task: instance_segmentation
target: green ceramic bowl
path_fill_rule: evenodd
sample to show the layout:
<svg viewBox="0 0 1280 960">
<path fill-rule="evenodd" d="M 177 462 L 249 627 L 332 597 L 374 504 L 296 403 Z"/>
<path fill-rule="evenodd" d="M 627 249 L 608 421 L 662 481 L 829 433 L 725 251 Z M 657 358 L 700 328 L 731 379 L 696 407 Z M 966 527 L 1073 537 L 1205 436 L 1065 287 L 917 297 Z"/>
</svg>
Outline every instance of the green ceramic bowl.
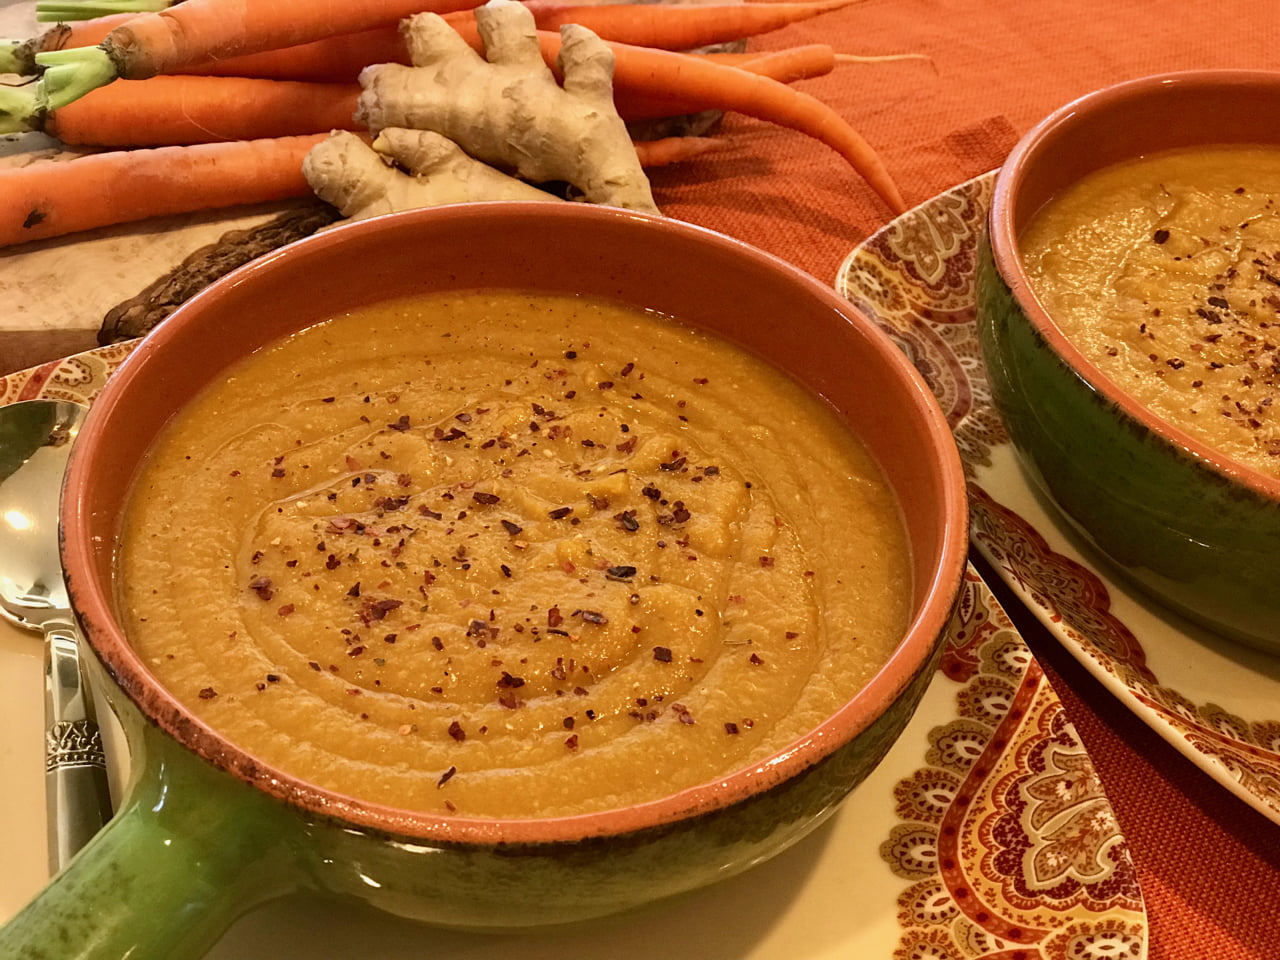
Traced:
<svg viewBox="0 0 1280 960">
<path fill-rule="evenodd" d="M 129 793 L 115 819 L 37 899 L 0 932 L 0 957 L 165 958 L 197 956 L 248 904 L 300 887 L 343 895 L 434 924 L 484 928 L 562 923 L 616 911 L 727 877 L 783 849 L 819 824 L 882 757 L 905 725 L 930 679 L 966 562 L 967 513 L 961 467 L 949 430 L 927 387 L 895 347 L 833 292 L 780 261 L 723 236 L 678 222 L 582 205 L 492 204 L 439 208 L 350 225 L 299 243 L 230 276 L 191 301 L 141 344 L 97 399 L 76 444 L 63 501 L 64 565 L 85 635 L 113 682 L 113 704 L 124 719 L 135 771 Z M 533 820 L 467 819 L 396 809 L 327 791 L 269 766 L 195 719 L 159 684 L 129 645 L 113 613 L 112 565 L 118 518 L 137 465 L 165 421 L 221 370 L 264 343 L 346 308 L 425 291 L 495 287 L 575 292 L 618 299 L 713 330 L 769 358 L 830 403 L 872 449 L 897 494 L 912 547 L 913 611 L 909 630 L 880 672 L 835 714 L 778 754 L 720 779 L 643 805 L 574 817 Z"/>
<path fill-rule="evenodd" d="M 1031 130 L 1013 151 L 997 177 L 987 238 L 980 255 L 977 283 L 979 329 L 993 395 L 1018 452 L 1035 481 L 1068 519 L 1122 574 L 1164 604 L 1215 631 L 1273 652 L 1280 649 L 1280 481 L 1230 460 L 1181 431 L 1159 421 L 1082 356 L 1064 337 L 1031 291 L 1019 253 L 1020 232 L 1051 197 L 1094 170 L 1150 152 L 1189 146 L 1229 143 L 1280 145 L 1280 72 L 1211 71 L 1154 76 L 1098 91 L 1063 107 Z"/>
</svg>

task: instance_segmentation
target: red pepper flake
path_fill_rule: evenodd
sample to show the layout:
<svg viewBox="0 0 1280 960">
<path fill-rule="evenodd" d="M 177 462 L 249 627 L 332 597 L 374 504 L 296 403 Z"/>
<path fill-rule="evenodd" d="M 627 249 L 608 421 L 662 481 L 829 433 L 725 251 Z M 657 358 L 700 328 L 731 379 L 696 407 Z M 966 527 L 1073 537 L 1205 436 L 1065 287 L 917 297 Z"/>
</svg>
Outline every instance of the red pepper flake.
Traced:
<svg viewBox="0 0 1280 960">
<path fill-rule="evenodd" d="M 463 742 L 466 738 L 466 734 L 464 729 L 458 720 L 453 720 L 450 724 L 447 731 L 451 738 L 458 742 Z"/>
<path fill-rule="evenodd" d="M 563 621 L 563 617 L 558 606 L 553 606 L 547 610 L 547 622 L 549 627 L 559 627 Z"/>
<path fill-rule="evenodd" d="M 794 631 L 786 631 L 784 636 L 788 639 L 794 639 L 799 636 L 798 632 Z"/>
<path fill-rule="evenodd" d="M 740 730 L 737 724 L 733 722 L 725 722 L 724 727 L 727 734 L 734 735 L 739 734 Z"/>
<path fill-rule="evenodd" d="M 473 492 L 472 499 L 476 502 L 483 505 L 491 505 L 500 502 L 500 497 L 495 494 L 481 491 Z"/>
<path fill-rule="evenodd" d="M 653 659 L 660 662 L 668 663 L 672 662 L 673 657 L 672 652 L 669 648 L 662 646 L 655 646 L 653 649 Z"/>
<path fill-rule="evenodd" d="M 614 515 L 613 519 L 617 520 L 620 526 L 628 532 L 636 532 L 639 528 L 639 522 L 636 517 L 634 511 L 627 510 Z"/>
<path fill-rule="evenodd" d="M 567 506 L 554 509 L 548 512 L 549 518 L 555 520 L 563 519 L 571 514 L 574 509 L 571 507 Z"/>
<path fill-rule="evenodd" d="M 285 617 L 294 613 L 296 607 L 292 604 L 285 604 L 278 608 L 277 613 L 280 616 Z"/>
<path fill-rule="evenodd" d="M 611 389 L 615 386 L 613 381 L 601 381 L 597 383 L 597 388 L 602 390 L 606 390 Z"/>
<path fill-rule="evenodd" d="M 279 675 L 272 673 L 268 673 L 265 678 L 268 683 L 277 683 L 282 679 Z"/>
<path fill-rule="evenodd" d="M 399 417 L 396 422 L 387 424 L 388 428 L 399 432 L 403 432 L 409 430 L 411 424 L 409 415 L 406 414 Z"/>
<path fill-rule="evenodd" d="M 575 725 L 575 720 L 573 716 L 567 716 L 563 718 L 562 724 L 565 729 L 572 730 Z"/>
<path fill-rule="evenodd" d="M 504 708 L 513 710 L 518 708 L 519 702 L 513 694 L 503 692 L 498 698 L 499 704 Z"/>
<path fill-rule="evenodd" d="M 629 453 L 633 452 L 637 444 L 637 438 L 633 436 L 622 442 L 615 445 L 615 449 L 619 452 L 625 453 Z"/>
<path fill-rule="evenodd" d="M 775 558 L 768 556 L 761 556 L 759 559 L 760 566 L 763 568 L 771 568 L 775 566 Z"/>
<path fill-rule="evenodd" d="M 672 709 L 682 724 L 692 725 L 696 722 L 687 707 L 680 703 L 672 703 Z"/>
<path fill-rule="evenodd" d="M 709 383 L 709 379 L 705 377 L 698 377 L 693 379 L 693 383 L 701 385 L 705 385 Z"/>
<path fill-rule="evenodd" d="M 332 570 L 341 565 L 341 561 L 337 558 L 335 554 L 329 554 L 326 560 L 325 566 L 327 570 Z"/>
<path fill-rule="evenodd" d="M 437 789 L 441 788 L 456 774 L 457 770 L 456 766 L 450 766 L 440 777 L 437 783 Z"/>
<path fill-rule="evenodd" d="M 749 662 L 755 665 L 762 665 L 765 661 L 757 654 L 753 652 L 749 658 Z"/>
<path fill-rule="evenodd" d="M 505 531 L 512 536 L 520 534 L 523 530 L 521 526 L 508 519 L 503 519 L 501 523 Z"/>
<path fill-rule="evenodd" d="M 217 692 L 213 687 L 209 686 L 201 689 L 197 695 L 202 699 L 207 700 L 212 699 L 218 696 Z"/>
<path fill-rule="evenodd" d="M 579 616 L 583 621 L 599 625 L 603 625 L 609 622 L 607 617 L 603 614 L 597 611 L 585 610 L 575 610 L 574 615 Z"/>
<path fill-rule="evenodd" d="M 364 653 L 366 648 L 362 645 L 357 645 L 347 650 L 346 652 L 348 656 L 354 658 L 359 656 Z"/>
<path fill-rule="evenodd" d="M 380 621 L 390 612 L 402 606 L 403 601 L 395 599 L 384 599 L 379 601 L 366 600 L 359 613 L 360 619 L 367 624 L 374 621 Z"/>
<path fill-rule="evenodd" d="M 566 747 L 572 750 L 577 750 L 579 743 L 579 739 L 577 733 L 570 735 L 564 742 Z"/>
<path fill-rule="evenodd" d="M 273 598 L 274 593 L 271 579 L 267 577 L 259 577 L 250 582 L 249 588 L 257 593 L 260 599 L 267 601 Z"/>
<path fill-rule="evenodd" d="M 349 695 L 358 696 L 362 694 L 362 690 L 358 688 L 346 688 L 345 692 Z"/>
<path fill-rule="evenodd" d="M 277 467 L 272 470 L 271 475 L 272 478 L 283 478 L 286 474 L 286 470 L 282 467 Z"/>
<path fill-rule="evenodd" d="M 347 592 L 347 596 L 354 597 L 360 597 L 361 593 L 361 585 L 358 580 Z"/>
<path fill-rule="evenodd" d="M 1160 246 L 1167 242 L 1170 236 L 1170 231 L 1166 229 L 1162 228 L 1156 230 L 1153 235 L 1153 241 Z"/>
<path fill-rule="evenodd" d="M 687 458 L 683 456 L 676 456 L 670 461 L 659 464 L 659 469 L 666 472 L 675 472 L 681 470 L 687 462 Z"/>
<path fill-rule="evenodd" d="M 525 685 L 525 680 L 521 677 L 512 675 L 506 671 L 502 671 L 501 677 L 497 680 L 497 686 L 501 688 L 517 688 Z"/>
<path fill-rule="evenodd" d="M 263 551 L 259 550 L 260 551 L 255 551 L 251 558 L 251 563 L 256 565 L 263 559 L 264 555 Z"/>
</svg>

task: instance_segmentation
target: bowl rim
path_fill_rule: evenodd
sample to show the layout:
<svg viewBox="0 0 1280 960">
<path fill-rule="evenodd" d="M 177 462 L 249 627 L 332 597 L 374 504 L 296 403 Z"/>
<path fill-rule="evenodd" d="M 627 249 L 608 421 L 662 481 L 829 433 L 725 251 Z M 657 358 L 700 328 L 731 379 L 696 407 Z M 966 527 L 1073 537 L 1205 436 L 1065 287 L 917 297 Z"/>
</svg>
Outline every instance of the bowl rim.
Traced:
<svg viewBox="0 0 1280 960">
<path fill-rule="evenodd" d="M 1021 138 L 996 174 L 988 220 L 988 238 L 997 270 L 1033 327 L 1059 357 L 1094 391 L 1174 448 L 1177 453 L 1188 455 L 1200 466 L 1230 482 L 1238 484 L 1264 499 L 1280 503 L 1280 476 L 1274 476 L 1232 458 L 1175 425 L 1155 415 L 1094 364 L 1063 333 L 1032 289 L 1018 246 L 1015 225 L 1019 213 L 1018 202 L 1027 169 L 1047 151 L 1046 142 L 1062 131 L 1068 131 L 1097 112 L 1112 109 L 1127 101 L 1143 101 L 1170 91 L 1222 91 L 1224 95 L 1243 86 L 1273 88 L 1280 99 L 1280 71 L 1236 69 L 1178 71 L 1139 77 L 1086 93 L 1045 116 Z"/>
<path fill-rule="evenodd" d="M 542 845 L 637 833 L 712 814 L 763 793 L 819 763 L 881 716 L 920 671 L 929 668 L 962 587 L 967 560 L 968 503 L 962 465 L 946 418 L 920 374 L 883 333 L 826 286 L 777 257 L 707 228 L 619 209 L 582 205 L 509 202 L 452 205 L 377 217 L 345 225 L 299 241 L 230 273 L 196 296 L 147 336 L 107 383 L 92 408 L 71 455 L 63 497 L 62 552 L 74 605 L 88 640 L 123 693 L 139 707 L 148 720 L 207 762 L 291 805 L 322 818 L 399 839 L 457 845 Z M 920 585 L 923 598 L 911 623 L 887 660 L 853 697 L 816 727 L 767 758 L 715 780 L 646 802 L 597 812 L 545 818 L 479 818 L 402 809 L 326 789 L 259 760 L 194 716 L 152 676 L 115 619 L 109 587 L 95 576 L 85 490 L 92 481 L 89 470 L 110 412 L 136 375 L 192 317 L 198 321 L 206 304 L 215 300 L 220 290 L 270 277 L 284 262 L 379 231 L 430 231 L 436 222 L 496 217 L 610 218 L 617 225 L 637 221 L 767 264 L 869 335 L 869 347 L 896 372 L 904 387 L 902 401 L 922 419 L 929 442 L 928 454 L 940 471 L 942 541 L 929 583 Z"/>
</svg>

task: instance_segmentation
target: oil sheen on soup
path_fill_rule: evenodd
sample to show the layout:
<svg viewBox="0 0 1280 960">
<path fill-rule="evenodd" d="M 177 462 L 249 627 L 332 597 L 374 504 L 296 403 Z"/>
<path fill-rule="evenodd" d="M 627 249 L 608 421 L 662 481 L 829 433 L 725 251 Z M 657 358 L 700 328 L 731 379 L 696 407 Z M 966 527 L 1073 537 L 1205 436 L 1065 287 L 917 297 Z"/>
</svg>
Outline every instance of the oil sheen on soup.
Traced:
<svg viewBox="0 0 1280 960">
<path fill-rule="evenodd" d="M 211 386 L 167 427 L 139 477 L 124 520 L 118 579 L 126 631 L 151 670 L 194 714 L 264 762 L 327 789 L 400 808 L 485 817 L 543 817 L 589 812 L 650 800 L 714 779 L 773 754 L 829 716 L 871 677 L 903 635 L 911 604 L 908 552 L 896 502 L 871 458 L 829 408 L 775 369 L 727 343 L 628 306 L 570 297 L 497 290 L 390 302 L 318 324 L 260 351 Z"/>
</svg>

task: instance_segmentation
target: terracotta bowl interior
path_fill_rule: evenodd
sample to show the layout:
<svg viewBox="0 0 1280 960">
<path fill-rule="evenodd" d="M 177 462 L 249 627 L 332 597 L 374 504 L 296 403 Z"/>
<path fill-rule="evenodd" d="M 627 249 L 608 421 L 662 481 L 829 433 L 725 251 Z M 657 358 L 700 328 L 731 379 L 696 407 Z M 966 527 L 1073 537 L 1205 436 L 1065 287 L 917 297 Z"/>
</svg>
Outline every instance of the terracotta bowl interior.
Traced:
<svg viewBox="0 0 1280 960">
<path fill-rule="evenodd" d="M 688 225 L 579 206 L 484 204 L 423 211 L 352 225 L 295 245 L 211 287 L 178 312 L 137 349 L 97 401 L 76 446 L 64 502 L 64 557 L 75 602 L 95 648 L 121 686 L 156 722 L 220 765 L 227 746 L 182 713 L 128 647 L 112 616 L 111 578 L 116 527 L 134 472 L 167 419 L 219 372 L 267 342 L 336 313 L 385 298 L 437 290 L 496 287 L 579 293 L 618 299 L 715 331 L 768 357 L 825 398 L 851 422 L 882 465 L 899 496 L 912 547 L 916 623 L 894 657 L 877 678 L 814 738 L 820 752 L 848 739 L 883 711 L 926 660 L 944 624 L 964 565 L 966 511 L 960 467 L 949 432 L 928 391 L 900 354 L 830 290 L 778 261 L 727 238 Z M 816 760 L 800 749 L 795 756 L 668 803 L 651 813 L 657 823 L 767 785 Z M 321 796 L 313 801 L 354 820 L 378 823 L 380 812 L 347 799 Z M 398 828 L 413 832 L 412 818 L 399 817 Z M 289 791 L 307 805 L 308 790 Z"/>
</svg>

